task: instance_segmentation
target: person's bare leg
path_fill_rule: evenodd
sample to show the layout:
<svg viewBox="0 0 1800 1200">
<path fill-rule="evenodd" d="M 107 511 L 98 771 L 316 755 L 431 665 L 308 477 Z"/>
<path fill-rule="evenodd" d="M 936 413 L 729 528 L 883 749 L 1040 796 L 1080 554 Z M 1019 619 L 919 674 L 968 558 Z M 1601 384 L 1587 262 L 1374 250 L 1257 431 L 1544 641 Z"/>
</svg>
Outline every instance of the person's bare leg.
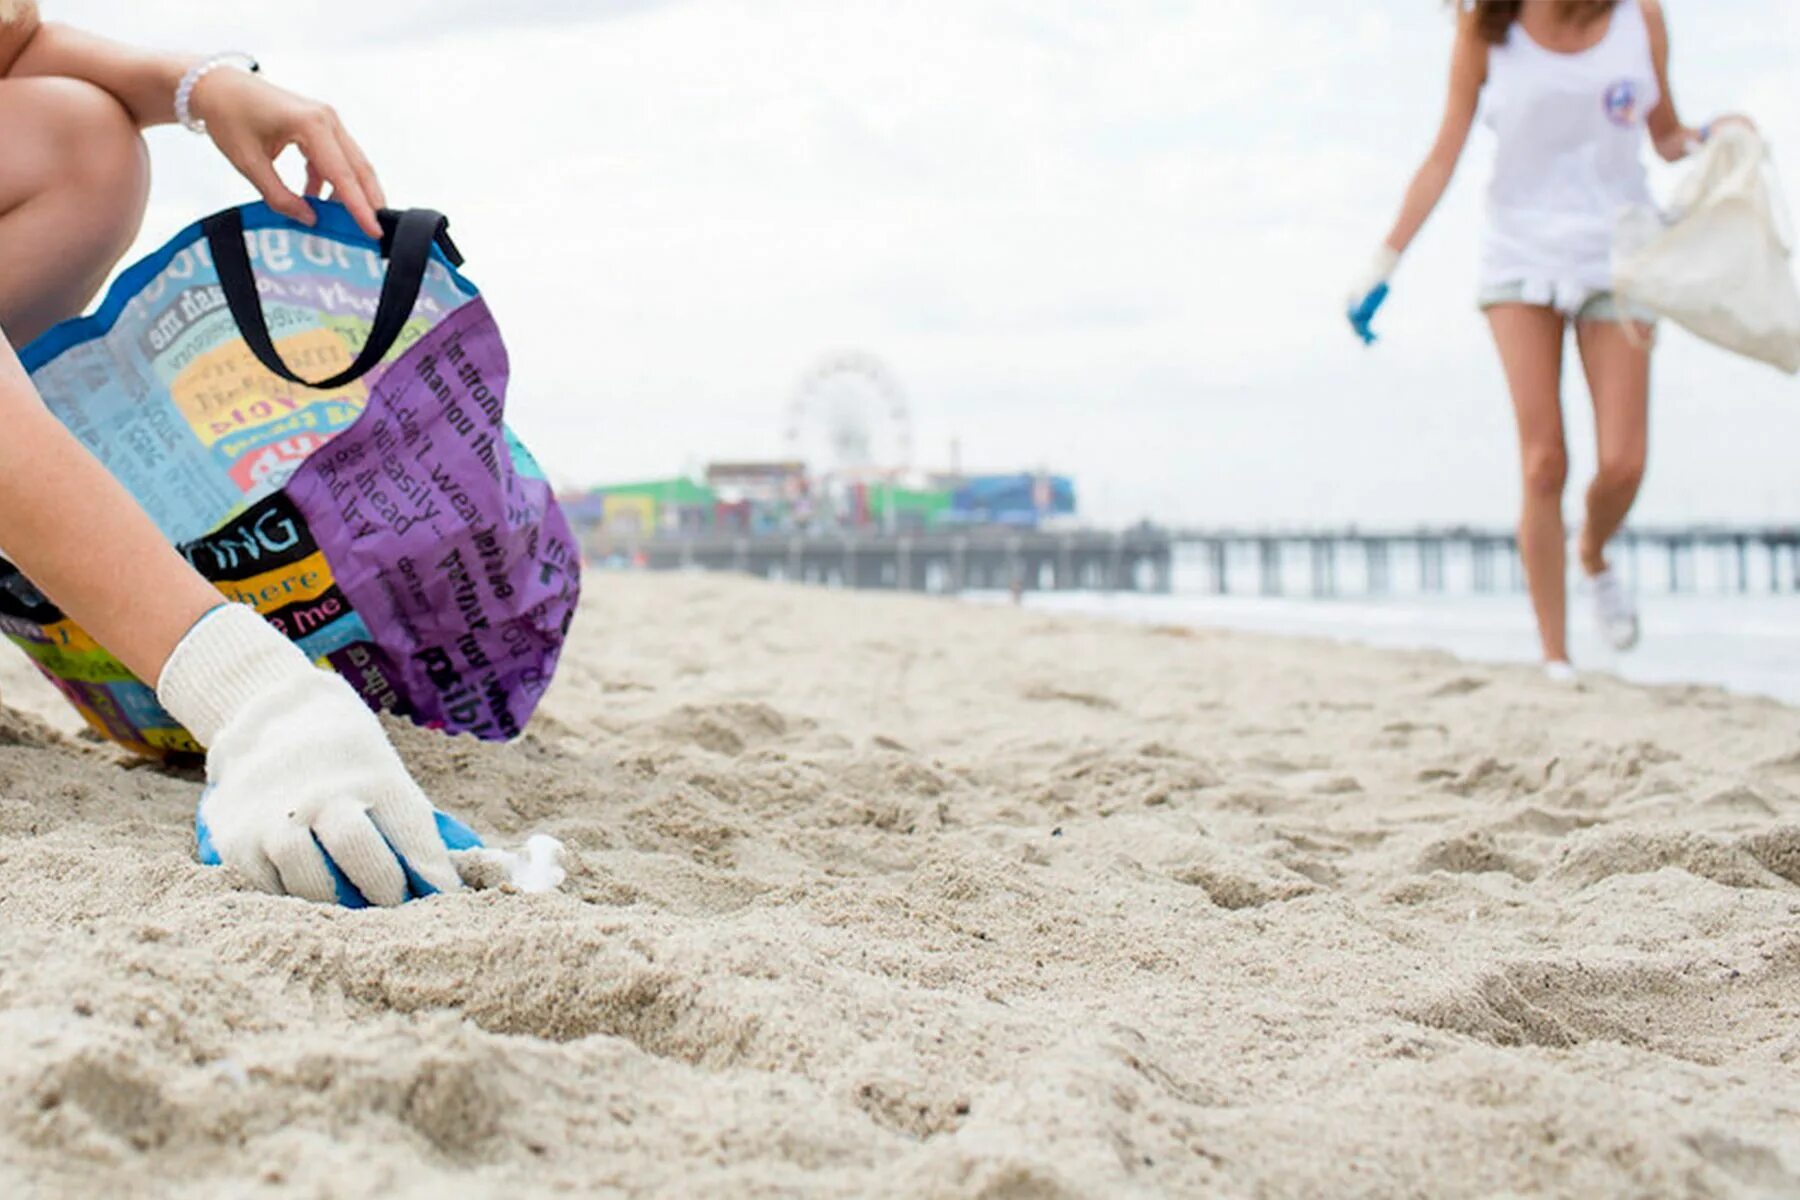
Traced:
<svg viewBox="0 0 1800 1200">
<path fill-rule="evenodd" d="M 1565 534 L 1560 503 L 1568 469 L 1560 402 L 1560 383 L 1564 321 L 1560 314 L 1546 307 L 1505 303 L 1488 308 L 1487 314 L 1512 398 L 1518 430 L 1522 475 L 1522 505 L 1518 531 L 1520 551 L 1546 662 L 1566 662 Z"/>
<path fill-rule="evenodd" d="M 43 590 L 141 677 L 153 684 L 170 650 L 199 616 L 222 601 L 220 595 L 186 564 L 119 484 L 44 407 L 8 347 L 22 345 L 58 321 L 80 314 L 134 239 L 145 209 L 149 177 L 145 148 L 130 117 L 110 95 L 94 86 L 65 78 L 0 79 L 0 430 L 0 548 Z"/>
<path fill-rule="evenodd" d="M 1637 495 L 1647 460 L 1648 401 L 1651 328 L 1640 324 L 1627 329 L 1615 322 L 1590 320 L 1577 322 L 1577 342 L 1594 407 L 1597 453 L 1597 471 L 1586 492 L 1586 514 L 1579 547 L 1583 570 L 1592 577 L 1606 569 L 1605 546 L 1623 523 Z"/>
<path fill-rule="evenodd" d="M 5 148 L 0 153 L 0 328 L 14 346 L 21 346 L 59 321 L 82 312 L 134 239 L 146 207 L 150 172 L 145 147 L 130 116 L 109 94 L 87 83 L 67 78 L 0 79 L 0 124 Z"/>
</svg>

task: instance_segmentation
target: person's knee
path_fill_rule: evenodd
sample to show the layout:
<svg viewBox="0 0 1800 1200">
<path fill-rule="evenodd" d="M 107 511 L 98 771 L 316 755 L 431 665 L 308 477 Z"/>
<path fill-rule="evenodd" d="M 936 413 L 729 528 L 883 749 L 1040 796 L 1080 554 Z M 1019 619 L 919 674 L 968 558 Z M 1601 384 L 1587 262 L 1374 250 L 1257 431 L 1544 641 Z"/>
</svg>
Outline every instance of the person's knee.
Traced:
<svg viewBox="0 0 1800 1200">
<path fill-rule="evenodd" d="M 1642 453 L 1623 452 L 1602 455 L 1597 467 L 1596 480 L 1599 487 L 1609 492 L 1618 493 L 1635 492 L 1642 480 L 1645 468 L 1645 457 Z"/>
<path fill-rule="evenodd" d="M 1568 466 L 1565 448 L 1559 445 L 1528 446 L 1523 453 L 1523 478 L 1527 493 L 1534 496 L 1560 496 L 1566 483 Z"/>
<path fill-rule="evenodd" d="M 149 170 L 147 150 L 131 116 L 113 96 L 92 84 L 61 77 L 13 81 L 15 105 L 8 106 L 21 133 L 34 132 L 39 145 L 36 159 L 43 188 L 75 204 L 81 230 L 101 248 L 123 253 L 135 236 L 148 202 Z"/>
</svg>

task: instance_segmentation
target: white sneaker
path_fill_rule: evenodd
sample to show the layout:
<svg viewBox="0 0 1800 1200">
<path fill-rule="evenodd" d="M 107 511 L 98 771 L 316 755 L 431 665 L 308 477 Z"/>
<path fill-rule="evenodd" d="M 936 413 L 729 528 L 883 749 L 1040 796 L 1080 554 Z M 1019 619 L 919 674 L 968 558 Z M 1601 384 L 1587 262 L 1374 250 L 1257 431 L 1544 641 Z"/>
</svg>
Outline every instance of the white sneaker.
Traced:
<svg viewBox="0 0 1800 1200">
<path fill-rule="evenodd" d="M 1615 572 L 1609 568 L 1589 578 L 1593 593 L 1597 626 L 1603 638 L 1617 651 L 1630 650 L 1639 640 L 1640 630 L 1638 614 L 1634 602 Z"/>
<path fill-rule="evenodd" d="M 1543 671 L 1546 678 L 1551 682 L 1564 685 L 1572 685 L 1578 683 L 1578 675 L 1572 664 L 1566 660 L 1556 660 L 1543 662 Z"/>
</svg>

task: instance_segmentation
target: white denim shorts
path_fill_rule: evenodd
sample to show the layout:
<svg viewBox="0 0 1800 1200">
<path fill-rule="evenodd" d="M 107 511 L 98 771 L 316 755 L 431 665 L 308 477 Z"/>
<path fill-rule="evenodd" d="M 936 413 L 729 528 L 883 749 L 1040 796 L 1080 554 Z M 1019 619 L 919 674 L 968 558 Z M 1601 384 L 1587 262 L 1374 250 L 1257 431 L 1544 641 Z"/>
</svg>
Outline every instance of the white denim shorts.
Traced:
<svg viewBox="0 0 1800 1200">
<path fill-rule="evenodd" d="M 1620 302 L 1611 290 L 1598 290 L 1584 293 L 1572 306 L 1559 305 L 1552 300 L 1528 298 L 1541 293 L 1540 289 L 1531 288 L 1524 280 L 1485 285 L 1477 291 L 1477 308 L 1484 311 L 1496 305 L 1521 303 L 1553 308 L 1578 321 L 1631 321 L 1648 325 L 1656 323 L 1656 314 L 1639 306 Z"/>
</svg>

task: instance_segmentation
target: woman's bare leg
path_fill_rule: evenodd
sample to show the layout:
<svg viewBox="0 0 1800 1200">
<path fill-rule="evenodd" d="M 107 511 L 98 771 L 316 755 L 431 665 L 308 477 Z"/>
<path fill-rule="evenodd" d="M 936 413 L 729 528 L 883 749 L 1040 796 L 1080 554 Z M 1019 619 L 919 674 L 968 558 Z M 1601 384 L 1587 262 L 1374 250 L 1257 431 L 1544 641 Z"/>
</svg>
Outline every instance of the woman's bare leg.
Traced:
<svg viewBox="0 0 1800 1200">
<path fill-rule="evenodd" d="M 1565 534 L 1560 503 L 1568 469 L 1559 399 L 1564 319 L 1548 307 L 1504 303 L 1487 309 L 1487 314 L 1512 397 L 1518 429 L 1522 474 L 1522 503 L 1518 534 L 1520 550 L 1538 626 L 1544 659 L 1548 662 L 1566 661 Z"/>
<path fill-rule="evenodd" d="M 134 238 L 147 203 L 148 169 L 144 146 L 130 117 L 109 94 L 91 85 L 65 78 L 0 79 L 0 430 L 0 547 L 36 584 L 143 679 L 154 682 L 175 642 L 221 597 L 177 555 L 130 496 L 44 407 L 10 350 L 85 308 Z"/>
<path fill-rule="evenodd" d="M 1586 514 L 1579 549 L 1583 569 L 1592 576 L 1606 569 L 1605 546 L 1623 523 L 1638 492 L 1647 460 L 1648 399 L 1651 328 L 1640 324 L 1628 329 L 1613 321 L 1586 320 L 1577 323 L 1577 342 L 1594 407 L 1597 453 L 1597 471 L 1586 492 Z"/>
<path fill-rule="evenodd" d="M 149 170 L 145 147 L 131 118 L 115 99 L 95 86 L 66 78 L 0 79 L 0 319 L 0 329 L 14 346 L 21 346 L 57 322 L 82 311 L 135 238 L 148 200 Z"/>
</svg>

